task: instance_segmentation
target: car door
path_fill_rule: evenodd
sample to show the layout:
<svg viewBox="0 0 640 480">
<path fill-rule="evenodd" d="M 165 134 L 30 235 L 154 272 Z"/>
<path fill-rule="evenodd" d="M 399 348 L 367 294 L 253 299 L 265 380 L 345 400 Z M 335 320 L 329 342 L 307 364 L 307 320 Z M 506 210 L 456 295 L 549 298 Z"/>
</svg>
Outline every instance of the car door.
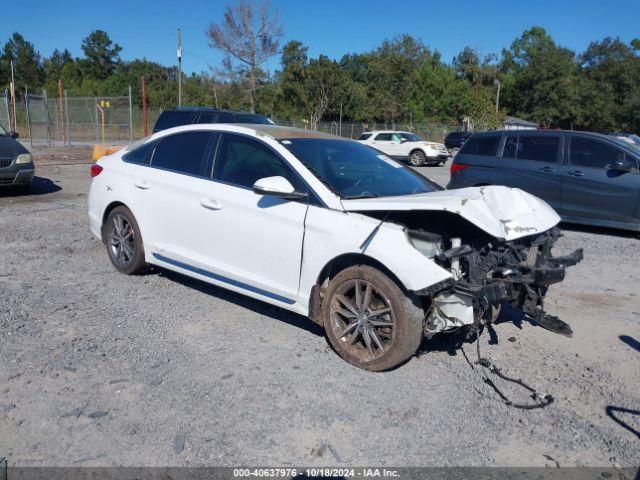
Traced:
<svg viewBox="0 0 640 480">
<path fill-rule="evenodd" d="M 400 135 L 395 134 L 397 138 L 394 139 L 394 133 L 378 133 L 372 142 L 373 146 L 387 155 L 395 157 L 403 156 L 401 152 Z"/>
<path fill-rule="evenodd" d="M 562 138 L 561 134 L 555 135 L 528 133 L 515 133 L 505 135 L 502 155 L 496 159 L 496 166 L 494 179 L 496 184 L 519 188 L 546 201 L 557 211 L 560 212 L 561 206 L 562 177 L 561 170 L 562 146 Z"/>
<path fill-rule="evenodd" d="M 562 169 L 564 178 L 562 197 L 562 213 L 566 216 L 587 219 L 597 219 L 616 222 L 628 222 L 633 220 L 640 184 L 637 159 L 611 143 L 598 139 L 576 134 L 569 137 L 568 160 Z M 611 167 L 618 158 L 626 158 L 637 164 L 633 172 L 625 172 L 614 171 Z"/>
<path fill-rule="evenodd" d="M 146 167 L 144 177 L 132 179 L 140 200 L 136 204 L 141 207 L 142 225 L 145 245 L 152 255 L 159 260 L 172 259 L 187 263 L 202 262 L 204 258 L 199 228 L 204 218 L 201 204 L 208 194 L 211 181 L 207 174 L 207 169 L 218 137 L 217 133 L 209 131 L 189 131 L 166 136 L 158 141 L 150 160 L 150 167 Z"/>
<path fill-rule="evenodd" d="M 253 193 L 252 186 L 258 179 L 273 176 L 284 176 L 299 190 L 304 191 L 307 187 L 286 162 L 266 144 L 256 139 L 244 135 L 224 133 L 217 152 L 211 185 L 207 198 L 211 206 L 203 209 L 207 218 L 199 224 L 199 237 L 208 250 L 208 268 L 225 277 L 226 281 L 245 289 L 287 303 L 293 303 L 298 291 L 305 218 L 308 206 L 305 202 L 289 200 Z"/>
</svg>

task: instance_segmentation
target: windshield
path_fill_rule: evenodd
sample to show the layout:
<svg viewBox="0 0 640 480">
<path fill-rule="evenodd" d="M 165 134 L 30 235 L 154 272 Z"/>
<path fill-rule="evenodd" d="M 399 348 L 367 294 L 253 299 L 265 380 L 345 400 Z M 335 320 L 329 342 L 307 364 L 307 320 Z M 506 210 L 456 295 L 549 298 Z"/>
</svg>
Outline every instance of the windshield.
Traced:
<svg viewBox="0 0 640 480">
<path fill-rule="evenodd" d="M 404 132 L 400 132 L 400 136 L 403 138 L 407 139 L 408 141 L 413 142 L 422 141 L 421 137 L 419 135 L 411 133 Z"/>
<path fill-rule="evenodd" d="M 366 198 L 382 196 L 397 196 L 431 192 L 437 190 L 427 179 L 399 163 L 392 160 L 380 152 L 369 147 L 349 140 L 306 138 L 283 139 L 282 144 L 331 189 L 343 198 Z"/>
</svg>

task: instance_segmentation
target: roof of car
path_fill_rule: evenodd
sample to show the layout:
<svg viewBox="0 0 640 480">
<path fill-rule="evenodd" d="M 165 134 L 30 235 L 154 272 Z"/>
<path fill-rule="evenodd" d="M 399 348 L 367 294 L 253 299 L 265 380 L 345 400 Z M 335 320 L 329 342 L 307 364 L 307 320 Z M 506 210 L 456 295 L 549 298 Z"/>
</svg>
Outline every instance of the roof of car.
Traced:
<svg viewBox="0 0 640 480">
<path fill-rule="evenodd" d="M 189 112 L 222 112 L 238 114 L 266 116 L 260 113 L 255 113 L 236 110 L 215 108 L 216 107 L 200 106 L 180 106 L 175 108 L 165 110 L 164 112 L 184 111 Z"/>
<path fill-rule="evenodd" d="M 500 136 L 504 134 L 519 135 L 527 135 L 531 134 L 542 135 L 577 134 L 578 134 L 595 138 L 602 138 L 610 140 L 611 136 L 599 133 L 584 131 L 567 130 L 557 129 L 514 129 L 510 130 L 497 130 L 481 132 L 473 132 L 474 137 L 487 136 Z"/>
<path fill-rule="evenodd" d="M 388 133 L 412 133 L 407 131 L 391 130 L 374 130 L 372 131 L 367 131 L 362 133 L 365 134 L 369 134 Z"/>
<path fill-rule="evenodd" d="M 311 130 L 290 127 L 273 125 L 259 124 L 236 124 L 239 126 L 247 128 L 255 131 L 258 133 L 266 134 L 278 140 L 297 138 L 308 138 L 331 139 L 348 140 L 347 138 L 334 135 L 328 133 Z"/>
</svg>

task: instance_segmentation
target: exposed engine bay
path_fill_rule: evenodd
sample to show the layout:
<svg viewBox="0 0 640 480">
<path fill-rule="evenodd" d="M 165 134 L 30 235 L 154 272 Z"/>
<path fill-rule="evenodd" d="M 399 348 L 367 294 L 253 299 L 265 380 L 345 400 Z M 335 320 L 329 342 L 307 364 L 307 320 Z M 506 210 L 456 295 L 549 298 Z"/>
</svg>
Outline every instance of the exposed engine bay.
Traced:
<svg viewBox="0 0 640 480">
<path fill-rule="evenodd" d="M 495 238 L 458 216 L 448 212 L 392 212 L 385 220 L 405 225 L 407 235 L 414 247 L 437 264 L 451 273 L 453 277 L 416 293 L 427 300 L 424 333 L 427 337 L 464 326 L 488 323 L 494 320 L 502 304 L 508 304 L 518 309 L 540 326 L 564 335 L 571 336 L 571 328 L 557 317 L 547 314 L 544 310 L 544 298 L 550 285 L 563 281 L 566 268 L 580 262 L 584 256 L 581 248 L 566 256 L 554 257 L 552 253 L 553 245 L 561 235 L 560 228 L 554 227 L 544 232 L 525 236 L 509 241 Z"/>
</svg>

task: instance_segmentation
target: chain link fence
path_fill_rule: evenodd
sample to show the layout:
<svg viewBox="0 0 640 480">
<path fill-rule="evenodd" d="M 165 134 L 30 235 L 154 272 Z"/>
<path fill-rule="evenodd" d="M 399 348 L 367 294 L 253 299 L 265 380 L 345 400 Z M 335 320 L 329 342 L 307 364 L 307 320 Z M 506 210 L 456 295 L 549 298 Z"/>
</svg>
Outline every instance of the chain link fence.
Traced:
<svg viewBox="0 0 640 480">
<path fill-rule="evenodd" d="M 16 104 L 16 113 L 17 129 L 22 139 L 30 142 L 32 146 L 43 146 L 79 145 L 100 143 L 107 144 L 125 144 L 144 136 L 144 127 L 142 119 L 142 109 L 133 103 L 129 96 L 106 97 L 48 97 L 44 91 L 41 95 L 26 93 Z M 10 117 L 10 107 L 7 100 L 3 98 L 0 107 L 0 123 L 9 131 L 13 121 Z M 150 132 L 161 110 L 147 108 L 147 131 Z"/>
</svg>

